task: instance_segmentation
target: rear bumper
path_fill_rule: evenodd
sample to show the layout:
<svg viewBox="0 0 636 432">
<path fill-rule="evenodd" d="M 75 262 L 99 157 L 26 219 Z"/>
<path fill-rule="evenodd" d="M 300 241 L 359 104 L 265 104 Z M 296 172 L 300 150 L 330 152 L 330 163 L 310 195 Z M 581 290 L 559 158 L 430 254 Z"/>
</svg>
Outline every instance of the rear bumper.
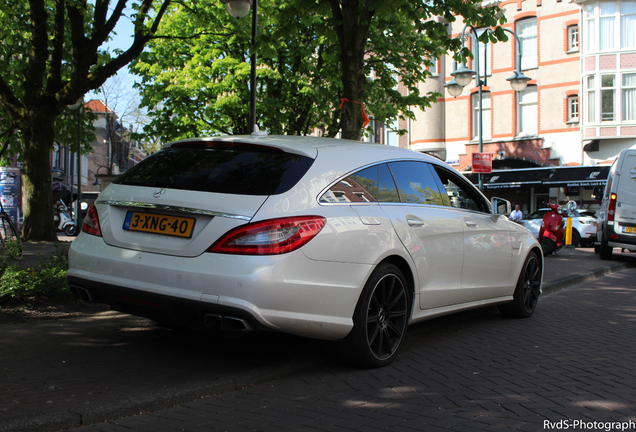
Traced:
<svg viewBox="0 0 636 432">
<path fill-rule="evenodd" d="M 242 256 L 205 253 L 198 257 L 186 258 L 130 250 L 109 246 L 99 237 L 81 235 L 71 244 L 67 277 L 75 293 L 91 301 L 109 304 L 113 309 L 159 321 L 173 322 L 180 325 L 211 330 L 222 330 L 237 324 L 239 330 L 254 330 L 269 329 L 318 339 L 337 340 L 344 338 L 353 327 L 352 316 L 361 291 L 373 268 L 369 265 L 318 261 L 310 260 L 300 251 L 274 256 Z"/>
<path fill-rule="evenodd" d="M 137 316 L 145 317 L 160 323 L 170 323 L 199 330 L 203 329 L 212 332 L 241 332 L 259 330 L 272 330 L 262 324 L 250 314 L 240 309 L 224 306 L 216 305 L 137 290 L 108 284 L 72 276 L 67 276 L 71 292 L 78 298 L 85 301 L 108 304 L 112 309 Z"/>
</svg>

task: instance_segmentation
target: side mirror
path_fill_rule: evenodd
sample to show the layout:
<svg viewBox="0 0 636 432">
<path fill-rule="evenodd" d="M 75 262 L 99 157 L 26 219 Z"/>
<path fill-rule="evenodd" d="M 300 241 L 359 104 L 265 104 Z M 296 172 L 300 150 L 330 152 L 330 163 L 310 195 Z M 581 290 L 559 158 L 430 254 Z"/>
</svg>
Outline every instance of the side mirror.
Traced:
<svg viewBox="0 0 636 432">
<path fill-rule="evenodd" d="M 571 200 L 571 201 L 568 202 L 566 207 L 568 212 L 569 213 L 570 213 L 577 209 L 577 205 L 576 202 Z"/>
<path fill-rule="evenodd" d="M 491 200 L 491 212 L 493 216 L 504 215 L 509 215 L 512 211 L 511 203 L 504 199 L 496 197 L 492 197 Z"/>
</svg>

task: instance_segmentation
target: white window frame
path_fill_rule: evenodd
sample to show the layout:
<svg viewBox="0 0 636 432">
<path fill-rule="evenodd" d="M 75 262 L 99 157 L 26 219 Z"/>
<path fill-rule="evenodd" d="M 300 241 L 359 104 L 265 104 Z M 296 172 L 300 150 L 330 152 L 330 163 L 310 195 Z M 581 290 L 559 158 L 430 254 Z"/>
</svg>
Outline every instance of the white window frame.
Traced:
<svg viewBox="0 0 636 432">
<path fill-rule="evenodd" d="M 491 56 L 492 52 L 491 47 L 491 43 L 489 42 L 485 44 L 478 40 L 477 43 L 479 51 L 479 56 L 480 68 L 479 73 L 482 78 L 485 76 L 492 76 L 491 65 Z M 487 30 L 485 29 L 477 29 L 478 38 Z"/>
<path fill-rule="evenodd" d="M 518 137 L 522 137 L 537 136 L 538 134 L 539 123 L 538 114 L 538 90 L 536 86 L 530 86 L 521 92 L 517 92 L 519 110 L 518 108 Z M 532 123 L 530 126 L 528 119 L 532 118 Z M 535 97 L 525 97 L 534 94 Z"/>
<path fill-rule="evenodd" d="M 626 48 L 636 48 L 636 0 L 618 0 L 614 1 L 603 1 L 584 5 L 583 10 L 583 15 L 585 42 L 584 40 L 586 53 L 601 51 L 608 52 L 615 51 Z"/>
<path fill-rule="evenodd" d="M 567 122 L 578 122 L 579 120 L 580 110 L 579 95 L 572 95 L 567 98 Z"/>
<path fill-rule="evenodd" d="M 567 31 L 567 36 L 568 40 L 567 44 L 568 52 L 579 51 L 579 28 L 578 23 L 574 25 L 568 26 Z"/>
<path fill-rule="evenodd" d="M 492 140 L 491 127 L 492 122 L 491 109 L 491 96 L 490 92 L 482 92 L 482 109 L 483 131 L 482 139 L 487 140 Z M 472 132 L 474 140 L 478 140 L 479 136 L 479 94 L 476 92 L 471 95 L 472 107 Z"/>
<path fill-rule="evenodd" d="M 598 11 L 599 15 L 599 47 L 600 51 L 610 51 L 618 49 L 617 33 L 619 30 L 618 20 L 619 12 L 618 14 L 619 8 L 616 2 L 608 1 L 604 1 L 599 3 Z M 613 11 L 609 11 L 609 6 L 613 6 Z M 605 11 L 603 10 L 605 6 Z"/>
<path fill-rule="evenodd" d="M 586 109 L 585 108 L 586 114 L 585 118 L 586 120 L 586 124 L 597 124 L 596 111 L 597 104 L 596 97 L 596 75 L 589 75 L 585 77 L 585 81 Z"/>
<path fill-rule="evenodd" d="M 636 122 L 636 71 L 631 71 L 629 72 L 625 72 L 621 74 L 621 115 L 620 117 L 622 121 L 629 122 Z M 625 78 L 631 77 L 631 83 L 627 83 Z"/>
<path fill-rule="evenodd" d="M 438 60 L 435 58 L 431 58 L 428 60 L 432 61 L 433 65 L 428 67 L 428 71 L 435 77 L 439 76 L 438 65 Z"/>
<path fill-rule="evenodd" d="M 521 69 L 524 70 L 533 69 L 538 67 L 538 41 L 537 18 L 529 18 L 516 22 L 516 32 L 520 40 L 522 48 Z M 533 47 L 532 52 L 528 52 L 528 47 Z"/>
<path fill-rule="evenodd" d="M 598 50 L 598 41 L 596 37 L 596 4 L 587 4 L 583 6 L 584 28 L 585 40 L 584 40 L 586 52 L 594 52 Z"/>
<path fill-rule="evenodd" d="M 622 48 L 636 48 L 636 0 L 630 0 L 628 1 L 622 1 L 620 8 L 620 40 Z"/>
<path fill-rule="evenodd" d="M 600 88 L 600 117 L 601 123 L 614 122 L 619 118 L 617 110 L 618 105 L 617 94 L 617 77 L 615 73 L 602 73 L 599 80 Z M 609 111 L 605 112 L 605 100 L 609 98 L 611 94 L 612 109 L 611 114 Z M 608 85 L 608 81 L 603 79 L 612 77 L 611 85 Z"/>
</svg>

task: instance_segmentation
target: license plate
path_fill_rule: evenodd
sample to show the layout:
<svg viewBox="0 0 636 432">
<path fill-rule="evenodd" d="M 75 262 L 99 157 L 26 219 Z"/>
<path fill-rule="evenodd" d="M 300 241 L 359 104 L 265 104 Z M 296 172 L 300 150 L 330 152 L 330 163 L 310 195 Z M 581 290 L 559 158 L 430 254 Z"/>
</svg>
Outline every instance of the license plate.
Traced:
<svg viewBox="0 0 636 432">
<path fill-rule="evenodd" d="M 636 228 L 632 227 L 624 227 L 624 232 L 627 233 L 636 233 Z"/>
<path fill-rule="evenodd" d="M 195 218 L 180 217 L 158 214 L 154 214 L 129 211 L 126 216 L 123 229 L 175 236 L 190 238 L 192 234 L 195 223 Z"/>
</svg>

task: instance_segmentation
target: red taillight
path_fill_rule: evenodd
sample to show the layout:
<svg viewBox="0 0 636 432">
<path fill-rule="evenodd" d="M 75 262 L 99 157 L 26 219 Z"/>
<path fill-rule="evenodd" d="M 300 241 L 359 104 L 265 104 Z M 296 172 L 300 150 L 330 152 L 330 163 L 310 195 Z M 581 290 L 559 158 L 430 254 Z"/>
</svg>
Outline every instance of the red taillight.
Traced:
<svg viewBox="0 0 636 432">
<path fill-rule="evenodd" d="M 217 253 L 253 255 L 271 255 L 287 253 L 302 247 L 320 232 L 326 223 L 326 219 L 318 216 L 302 216 L 268 220 L 245 225 L 232 230 L 227 233 L 206 251 Z"/>
<path fill-rule="evenodd" d="M 98 214 L 94 204 L 91 204 L 87 211 L 87 215 L 86 216 L 82 227 L 82 231 L 89 234 L 97 236 L 102 237 L 102 235 L 100 227 Z"/>
<path fill-rule="evenodd" d="M 614 192 L 610 196 L 610 200 L 608 206 L 608 221 L 614 221 L 615 213 L 616 206 L 617 196 Z"/>
</svg>

